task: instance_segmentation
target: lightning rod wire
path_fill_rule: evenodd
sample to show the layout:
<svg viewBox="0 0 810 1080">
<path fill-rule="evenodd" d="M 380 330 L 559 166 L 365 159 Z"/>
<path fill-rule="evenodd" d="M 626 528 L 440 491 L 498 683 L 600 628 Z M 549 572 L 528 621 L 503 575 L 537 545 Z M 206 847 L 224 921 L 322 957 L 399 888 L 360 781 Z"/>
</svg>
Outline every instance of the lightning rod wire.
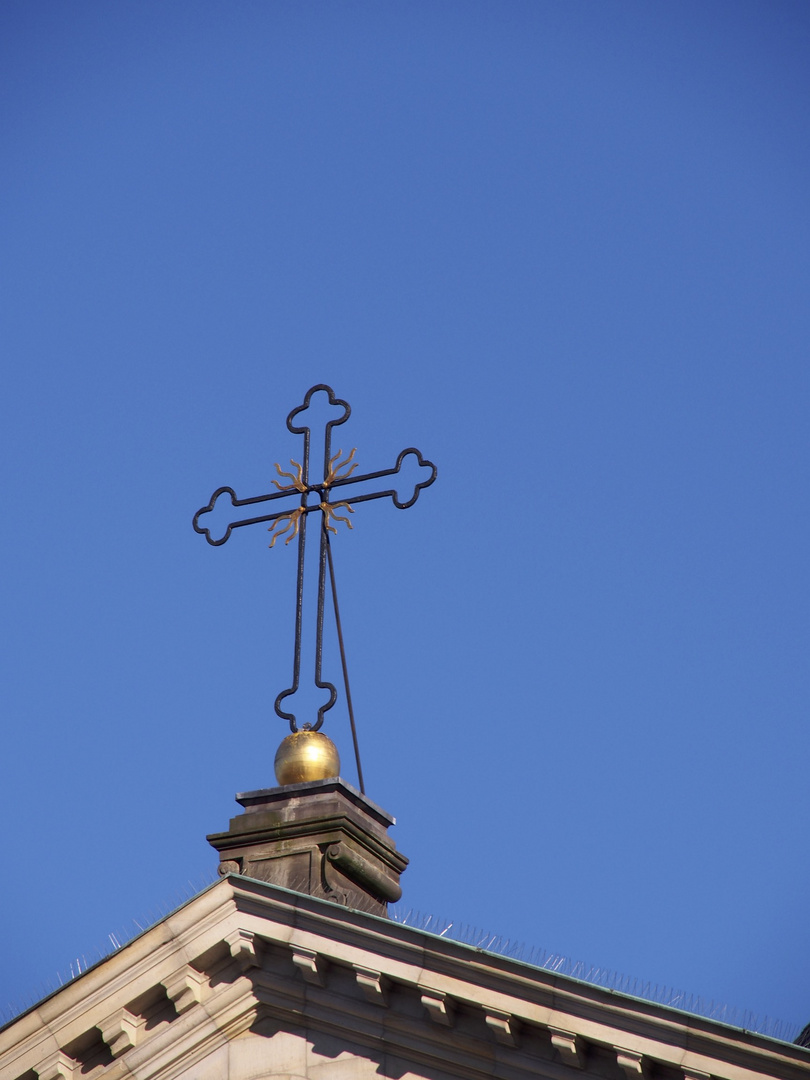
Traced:
<svg viewBox="0 0 810 1080">
<path fill-rule="evenodd" d="M 350 724 L 355 756 L 360 790 L 361 794 L 365 795 L 364 779 L 361 764 L 351 695 L 348 674 L 336 586 L 333 559 L 329 534 L 326 528 L 326 519 L 324 514 L 324 528 L 332 594 L 338 638 Z"/>
</svg>

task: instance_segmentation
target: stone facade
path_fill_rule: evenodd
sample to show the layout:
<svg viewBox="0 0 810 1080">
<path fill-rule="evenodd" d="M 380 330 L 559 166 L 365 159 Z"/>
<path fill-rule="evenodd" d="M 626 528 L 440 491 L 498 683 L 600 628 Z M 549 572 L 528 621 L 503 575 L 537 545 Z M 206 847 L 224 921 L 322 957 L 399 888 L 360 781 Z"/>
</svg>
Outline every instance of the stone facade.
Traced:
<svg viewBox="0 0 810 1080">
<path fill-rule="evenodd" d="M 541 1076 L 553 1080 L 758 1080 L 810 1080 L 810 1051 L 589 985 L 330 902 L 246 877 L 227 875 L 167 918 L 0 1030 L 0 1077 L 4 1080 L 366 1080 L 373 1078 L 437 1080 L 527 1080 Z"/>
</svg>

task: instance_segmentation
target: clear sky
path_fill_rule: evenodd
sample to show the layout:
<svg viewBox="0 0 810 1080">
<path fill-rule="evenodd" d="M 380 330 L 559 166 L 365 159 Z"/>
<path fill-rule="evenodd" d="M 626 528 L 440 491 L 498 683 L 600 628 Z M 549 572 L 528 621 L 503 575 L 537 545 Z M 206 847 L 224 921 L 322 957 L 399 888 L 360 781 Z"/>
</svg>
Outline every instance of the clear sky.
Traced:
<svg viewBox="0 0 810 1080">
<path fill-rule="evenodd" d="M 7 0 L 0 6 L 3 507 L 1 807 L 5 830 L 0 1009 L 36 998 L 45 982 L 216 872 L 205 834 L 226 829 L 236 792 L 274 785 L 272 758 L 285 729 L 271 705 L 291 674 L 295 554 L 255 526 L 215 550 L 191 530 L 191 515 L 224 483 L 243 496 L 269 491 L 274 467 L 300 449 L 283 420 L 313 383 L 329 382 L 354 410 L 336 445 L 356 448 L 362 471 L 388 467 L 411 444 L 438 464 L 439 479 L 406 513 L 383 501 L 365 504 L 333 544 L 368 795 L 398 817 L 396 842 L 409 858 L 403 905 L 799 1025 L 810 1019 L 808 818 L 809 470 L 810 8 L 802 1 L 324 3 Z M 326 719 L 354 782 L 343 702 Z M 325 670 L 339 683 L 337 655 L 329 638 Z"/>
</svg>

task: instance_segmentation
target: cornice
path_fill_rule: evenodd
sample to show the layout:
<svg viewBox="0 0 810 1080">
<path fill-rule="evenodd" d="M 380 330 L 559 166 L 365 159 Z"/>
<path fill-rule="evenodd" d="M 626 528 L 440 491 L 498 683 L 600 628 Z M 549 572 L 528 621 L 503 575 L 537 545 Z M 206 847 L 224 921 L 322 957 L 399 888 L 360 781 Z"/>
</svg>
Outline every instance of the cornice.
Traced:
<svg viewBox="0 0 810 1080">
<path fill-rule="evenodd" d="M 170 1080 L 238 1035 L 269 1019 L 275 1025 L 340 1037 L 374 1055 L 383 1051 L 427 1069 L 473 1078 L 546 1076 L 551 1080 L 575 1080 L 574 1073 L 636 1080 L 673 1079 L 673 1069 L 685 1080 L 761 1080 L 810 1080 L 810 1053 L 806 1050 L 583 983 L 360 912 L 235 875 L 222 880 L 0 1032 L 0 1075 L 5 1080 L 77 1080 L 88 1073 L 102 1080 Z"/>
<path fill-rule="evenodd" d="M 409 860 L 389 844 L 358 826 L 352 817 L 337 811 L 314 816 L 310 819 L 295 823 L 296 839 L 328 834 L 338 840 L 344 833 L 360 846 L 378 858 L 398 874 L 402 873 L 407 867 Z M 208 834 L 206 840 L 224 855 L 231 850 L 260 846 L 273 840 L 284 838 L 289 829 L 286 823 L 274 826 L 267 826 L 258 822 L 255 828 L 247 827 L 252 824 L 248 821 L 237 831 L 228 831 Z"/>
</svg>

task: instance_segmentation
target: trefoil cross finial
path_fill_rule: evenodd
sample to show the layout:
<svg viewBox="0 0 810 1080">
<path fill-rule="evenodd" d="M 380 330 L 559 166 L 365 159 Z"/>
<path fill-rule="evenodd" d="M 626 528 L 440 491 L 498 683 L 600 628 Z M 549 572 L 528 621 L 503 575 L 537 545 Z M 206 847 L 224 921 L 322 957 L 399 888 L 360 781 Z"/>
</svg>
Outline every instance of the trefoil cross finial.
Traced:
<svg viewBox="0 0 810 1080">
<path fill-rule="evenodd" d="M 275 712 L 289 722 L 292 733 L 300 731 L 296 716 L 285 708 L 287 700 L 297 692 L 300 684 L 306 530 L 307 516 L 319 510 L 321 515 L 320 546 L 315 643 L 315 685 L 329 693 L 329 699 L 318 709 L 315 721 L 302 724 L 304 730 L 319 731 L 325 714 L 335 704 L 337 692 L 333 684 L 322 679 L 323 621 L 327 564 L 330 571 L 339 635 L 341 639 L 329 534 L 337 534 L 337 521 L 353 528 L 350 519 L 338 509 L 353 515 L 356 504 L 390 496 L 397 508 L 406 509 L 415 503 L 421 491 L 436 481 L 437 467 L 412 446 L 401 451 L 393 468 L 356 475 L 355 448 L 343 459 L 341 449 L 333 456 L 331 448 L 332 429 L 348 421 L 351 411 L 348 402 L 337 398 L 330 386 L 319 384 L 308 390 L 302 404 L 289 413 L 286 423 L 290 432 L 305 436 L 301 462 L 290 460 L 294 472 L 283 470 L 279 464 L 274 465 L 282 482 L 272 480 L 277 491 L 240 500 L 231 487 L 218 487 L 207 505 L 198 510 L 193 519 L 193 527 L 213 546 L 220 546 L 228 540 L 233 529 L 252 524 L 268 523 L 272 547 L 281 536 L 286 544 L 298 539 L 298 567 L 293 674 L 292 685 L 279 693 L 275 701 Z M 263 504 L 298 497 L 299 505 L 229 521 L 222 536 L 215 538 L 200 520 L 213 511 L 218 500 L 227 494 L 233 507 L 259 507 Z M 326 393 L 333 418 L 326 422 L 323 437 L 323 465 L 320 479 L 311 475 L 310 464 L 313 430 L 304 420 L 313 395 Z M 401 498 L 395 486 L 374 490 L 372 482 L 399 475 L 407 458 L 414 456 L 423 479 L 416 483 L 409 498 Z M 353 729 L 348 681 L 346 677 L 346 689 Z M 342 497 L 333 502 L 331 496 L 337 490 Z"/>
</svg>

